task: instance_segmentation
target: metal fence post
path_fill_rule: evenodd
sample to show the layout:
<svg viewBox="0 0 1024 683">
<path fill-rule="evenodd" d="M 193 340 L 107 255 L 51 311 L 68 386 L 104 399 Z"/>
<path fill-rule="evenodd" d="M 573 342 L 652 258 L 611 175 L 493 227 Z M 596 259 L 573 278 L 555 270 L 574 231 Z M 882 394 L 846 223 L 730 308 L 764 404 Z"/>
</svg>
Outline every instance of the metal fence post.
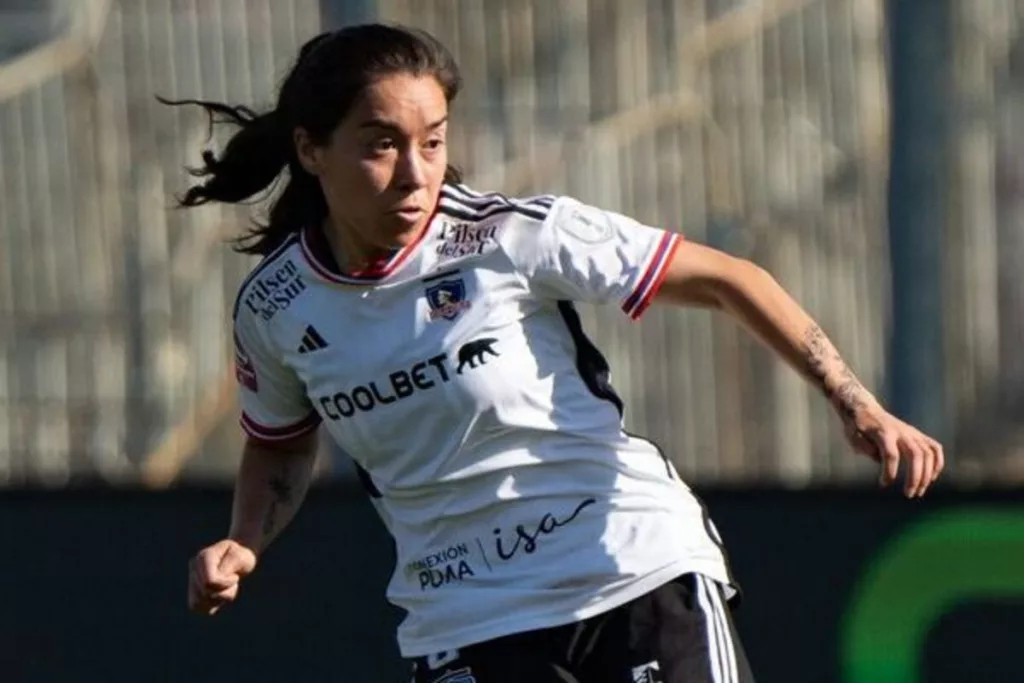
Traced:
<svg viewBox="0 0 1024 683">
<path fill-rule="evenodd" d="M 945 406 L 943 320 L 944 244 L 950 171 L 949 134 L 951 103 L 950 79 L 951 43 L 950 3 L 946 0 L 890 0 L 889 7 L 890 63 L 892 87 L 892 138 L 888 216 L 892 278 L 892 330 L 888 363 L 889 398 L 893 411 L 942 440 L 950 438 Z"/>
</svg>

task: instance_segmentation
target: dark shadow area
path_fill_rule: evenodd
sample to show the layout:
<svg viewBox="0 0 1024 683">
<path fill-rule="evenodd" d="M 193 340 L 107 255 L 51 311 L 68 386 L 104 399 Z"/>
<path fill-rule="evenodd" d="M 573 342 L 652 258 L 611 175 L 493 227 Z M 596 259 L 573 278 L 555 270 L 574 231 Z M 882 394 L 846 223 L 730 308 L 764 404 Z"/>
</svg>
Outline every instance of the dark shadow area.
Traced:
<svg viewBox="0 0 1024 683">
<path fill-rule="evenodd" d="M 313 489 L 301 513 L 245 583 L 240 601 L 211 620 L 192 616 L 185 609 L 186 563 L 197 548 L 221 537 L 227 525 L 231 495 L 228 489 L 186 489 L 159 493 L 94 488 L 62 491 L 13 490 L 0 493 L 0 667 L 4 680 L 25 683 L 92 681 L 191 681 L 407 683 L 409 669 L 398 657 L 393 633 L 400 613 L 386 604 L 383 593 L 392 570 L 392 546 L 366 497 L 356 484 Z M 700 489 L 701 494 L 722 533 L 746 597 L 736 619 L 758 680 L 815 683 L 838 681 L 839 627 L 855 586 L 872 557 L 908 524 L 930 513 L 982 506 L 1024 513 L 1018 494 L 937 492 L 925 500 L 910 502 L 889 491 L 822 489 L 809 491 Z M 935 628 L 927 645 L 925 681 L 1016 681 L 1015 646 L 1024 630 L 1024 612 L 1019 605 L 969 606 L 948 615 Z"/>
<path fill-rule="evenodd" d="M 929 683 L 973 683 L 977 681 L 1007 681 L 1019 679 L 1019 666 L 1020 645 L 1024 634 L 1024 595 L 1019 601 L 1012 603 L 997 603 L 989 601 L 964 604 L 945 614 L 931 630 L 924 649 L 922 681 Z"/>
</svg>

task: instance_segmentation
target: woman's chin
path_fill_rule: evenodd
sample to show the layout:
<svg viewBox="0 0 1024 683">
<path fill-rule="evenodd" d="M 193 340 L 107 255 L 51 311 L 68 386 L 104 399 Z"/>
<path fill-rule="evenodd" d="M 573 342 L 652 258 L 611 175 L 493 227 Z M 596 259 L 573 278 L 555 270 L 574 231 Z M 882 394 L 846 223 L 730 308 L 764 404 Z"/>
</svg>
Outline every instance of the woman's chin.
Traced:
<svg viewBox="0 0 1024 683">
<path fill-rule="evenodd" d="M 420 236 L 430 217 L 424 211 L 414 215 L 410 213 L 389 214 L 381 232 L 385 235 L 390 248 L 402 248 L 414 243 Z"/>
</svg>

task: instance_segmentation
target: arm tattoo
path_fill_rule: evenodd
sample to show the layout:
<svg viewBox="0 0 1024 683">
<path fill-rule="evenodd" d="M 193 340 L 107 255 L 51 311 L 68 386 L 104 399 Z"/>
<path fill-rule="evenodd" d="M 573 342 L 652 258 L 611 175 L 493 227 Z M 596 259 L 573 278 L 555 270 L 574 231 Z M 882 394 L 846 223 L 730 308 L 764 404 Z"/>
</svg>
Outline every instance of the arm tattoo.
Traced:
<svg viewBox="0 0 1024 683">
<path fill-rule="evenodd" d="M 863 395 L 864 388 L 848 367 L 844 365 L 839 386 L 834 391 L 835 398 L 844 414 L 848 418 L 853 416 L 856 411 L 866 405 Z"/>
<path fill-rule="evenodd" d="M 826 385 L 827 369 L 828 342 L 824 332 L 816 325 L 812 325 L 803 336 L 806 348 L 808 370 L 820 387 L 828 393 Z"/>
<path fill-rule="evenodd" d="M 268 482 L 270 488 L 274 495 L 264 520 L 262 530 L 265 537 L 271 535 L 277 526 L 279 507 L 291 505 L 293 498 L 293 485 L 289 480 L 288 466 L 283 464 L 279 472 L 272 476 Z"/>
<path fill-rule="evenodd" d="M 852 417 L 857 410 L 867 404 L 863 395 L 865 390 L 848 366 L 844 362 L 835 348 L 829 341 L 824 332 L 816 325 L 812 325 L 804 335 L 808 371 L 829 399 L 834 402 L 846 418 Z M 838 376 L 831 387 L 828 382 L 828 373 L 830 365 L 836 371 Z"/>
</svg>

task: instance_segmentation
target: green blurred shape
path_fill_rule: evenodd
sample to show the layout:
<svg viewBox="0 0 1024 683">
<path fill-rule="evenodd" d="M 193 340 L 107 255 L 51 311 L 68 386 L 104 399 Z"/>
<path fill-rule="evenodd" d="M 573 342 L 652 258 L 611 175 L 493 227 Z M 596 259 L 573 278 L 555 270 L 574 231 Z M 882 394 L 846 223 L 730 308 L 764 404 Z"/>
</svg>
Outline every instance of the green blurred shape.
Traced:
<svg viewBox="0 0 1024 683">
<path fill-rule="evenodd" d="M 929 630 L 942 615 L 956 606 L 978 600 L 1024 597 L 1024 511 L 1001 508 L 967 508 L 937 513 L 911 525 L 884 548 L 871 564 L 856 588 L 841 629 L 840 656 L 844 683 L 918 683 L 920 679 L 920 658 Z"/>
</svg>

